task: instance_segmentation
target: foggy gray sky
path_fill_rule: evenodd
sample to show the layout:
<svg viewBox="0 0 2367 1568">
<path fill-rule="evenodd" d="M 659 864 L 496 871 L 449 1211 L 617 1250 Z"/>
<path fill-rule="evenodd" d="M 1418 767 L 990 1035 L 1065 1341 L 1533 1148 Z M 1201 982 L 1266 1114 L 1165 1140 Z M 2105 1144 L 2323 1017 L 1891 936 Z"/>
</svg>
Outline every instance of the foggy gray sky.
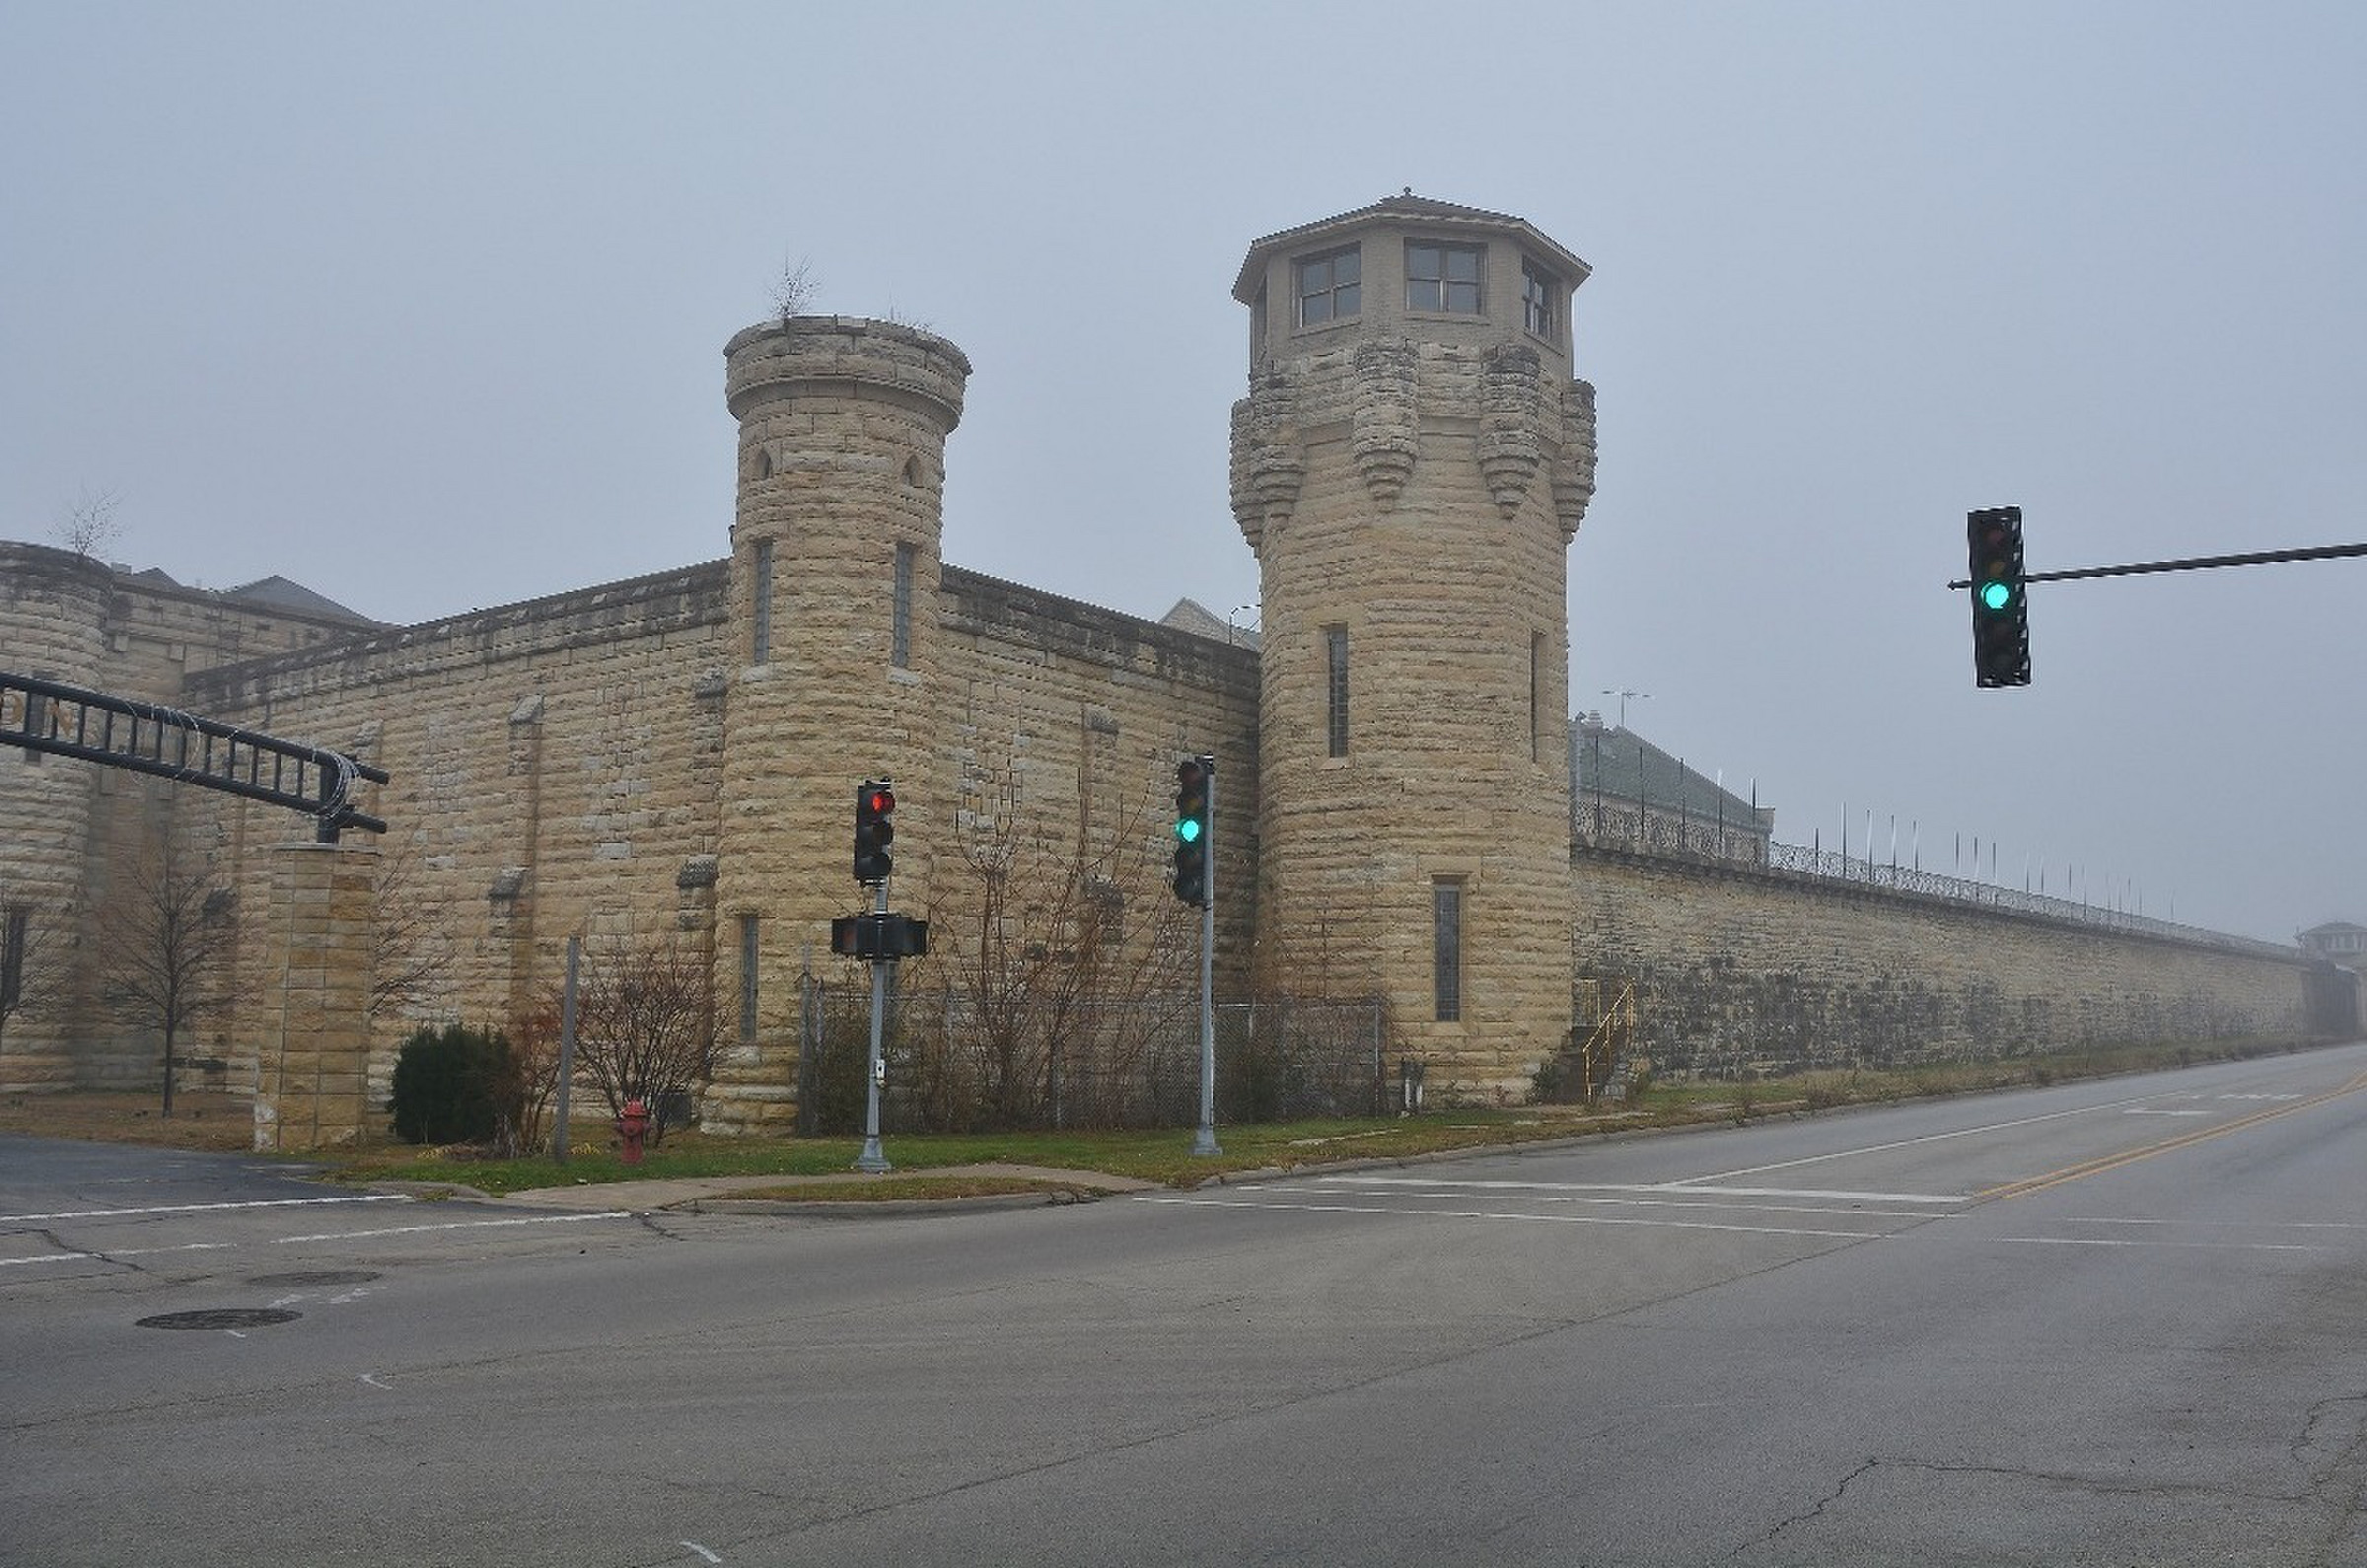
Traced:
<svg viewBox="0 0 2367 1568">
<path fill-rule="evenodd" d="M 1226 413 L 1245 384 L 1248 315 L 1227 292 L 1251 240 L 1400 190 L 1521 215 L 1594 264 L 1573 323 L 1579 370 L 1601 390 L 1601 488 L 1571 554 L 1574 702 L 1614 711 L 1624 688 L 1632 727 L 1776 810 L 1779 838 L 1876 844 L 1948 871 L 1960 833 L 2073 894 L 2270 939 L 2328 918 L 2367 919 L 2366 750 L 2357 710 L 2367 561 L 2038 586 L 2031 689 L 1975 691 L 1963 596 L 1965 511 L 2022 504 L 2033 570 L 2353 540 L 2367 484 L 2367 7 L 2281 4 L 1324 6 L 0 4 L 0 535 L 47 542 L 79 497 L 115 493 L 122 559 L 216 588 L 281 572 L 375 617 L 421 620 L 724 555 L 735 437 L 722 400 L 722 344 L 764 315 L 785 259 L 810 258 L 821 310 L 916 321 L 954 339 L 977 367 L 948 460 L 947 559 L 1145 616 L 1187 594 L 1222 614 L 1256 598 L 1256 570 L 1226 504 Z"/>
</svg>

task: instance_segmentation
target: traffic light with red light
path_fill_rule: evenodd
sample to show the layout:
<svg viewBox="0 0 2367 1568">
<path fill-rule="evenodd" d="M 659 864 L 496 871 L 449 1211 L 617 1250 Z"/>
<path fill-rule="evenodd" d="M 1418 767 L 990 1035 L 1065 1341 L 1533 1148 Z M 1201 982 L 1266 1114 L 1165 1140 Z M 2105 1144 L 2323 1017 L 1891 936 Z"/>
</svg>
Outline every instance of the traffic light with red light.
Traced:
<svg viewBox="0 0 2367 1568">
<path fill-rule="evenodd" d="M 1210 902 L 1209 857 L 1212 838 L 1212 784 L 1215 758 L 1206 754 L 1184 758 L 1178 765 L 1177 776 L 1173 891 L 1180 901 L 1202 908 Z"/>
<path fill-rule="evenodd" d="M 894 836 L 893 815 L 897 804 L 891 784 L 885 781 L 865 781 L 857 792 L 853 867 L 855 880 L 868 886 L 887 883 L 894 869 L 891 848 Z"/>
<path fill-rule="evenodd" d="M 2028 685 L 2031 679 L 2022 510 L 2017 506 L 1972 511 L 1968 518 L 1972 617 L 1977 685 L 1983 688 Z"/>
</svg>

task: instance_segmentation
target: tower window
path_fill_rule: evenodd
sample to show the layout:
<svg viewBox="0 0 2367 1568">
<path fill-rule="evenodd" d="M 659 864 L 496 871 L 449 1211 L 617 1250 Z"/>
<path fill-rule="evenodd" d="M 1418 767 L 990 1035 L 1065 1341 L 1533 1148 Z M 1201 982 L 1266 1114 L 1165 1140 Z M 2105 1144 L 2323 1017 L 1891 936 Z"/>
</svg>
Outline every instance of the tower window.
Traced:
<svg viewBox="0 0 2367 1568">
<path fill-rule="evenodd" d="M 1463 909 L 1463 886 L 1460 881 L 1443 879 L 1433 883 L 1434 950 L 1434 1013 L 1437 1022 L 1459 1022 L 1461 1018 L 1461 960 Z"/>
<path fill-rule="evenodd" d="M 897 668 L 910 668 L 910 633 L 914 546 L 907 542 L 900 542 L 896 545 L 892 646 L 892 665 Z"/>
<path fill-rule="evenodd" d="M 1408 242 L 1406 246 L 1406 304 L 1407 310 L 1476 315 L 1482 311 L 1481 283 L 1484 254 L 1482 247 Z"/>
<path fill-rule="evenodd" d="M 1328 755 L 1341 758 L 1348 754 L 1348 632 L 1345 626 L 1325 627 L 1327 651 L 1327 732 Z"/>
<path fill-rule="evenodd" d="M 1531 761 L 1538 762 L 1542 758 L 1543 672 L 1545 640 L 1543 633 L 1533 633 L 1531 638 L 1529 679 L 1529 718 Z"/>
<path fill-rule="evenodd" d="M 1549 341 L 1558 342 L 1557 303 L 1562 287 L 1560 279 L 1525 257 L 1523 262 L 1524 323 L 1528 331 Z"/>
<path fill-rule="evenodd" d="M 755 544 L 753 570 L 751 662 L 757 665 L 768 663 L 770 656 L 771 618 L 774 582 L 774 539 L 761 537 Z"/>
<path fill-rule="evenodd" d="M 740 974 L 739 1017 L 739 1036 L 741 1044 L 753 1046 L 756 1043 L 758 1019 L 758 981 L 759 936 L 758 917 L 753 913 L 742 913 L 738 921 Z"/>
<path fill-rule="evenodd" d="M 1298 325 L 1311 326 L 1360 315 L 1361 288 L 1360 248 L 1352 247 L 1295 262 L 1296 294 L 1298 302 Z"/>
<path fill-rule="evenodd" d="M 30 941 L 30 906 L 10 905 L 0 920 L 0 1020 L 16 1009 L 25 1000 L 25 969 Z"/>
</svg>

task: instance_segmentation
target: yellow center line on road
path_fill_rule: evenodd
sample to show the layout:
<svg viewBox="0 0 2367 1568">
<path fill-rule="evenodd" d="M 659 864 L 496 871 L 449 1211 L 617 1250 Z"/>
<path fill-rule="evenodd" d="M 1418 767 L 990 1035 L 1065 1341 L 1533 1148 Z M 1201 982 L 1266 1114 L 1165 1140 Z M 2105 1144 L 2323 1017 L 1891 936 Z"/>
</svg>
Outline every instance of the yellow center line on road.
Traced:
<svg viewBox="0 0 2367 1568">
<path fill-rule="evenodd" d="M 1984 1189 L 1973 1196 L 1977 1202 L 2021 1197 L 2236 1132 L 2314 1107 L 2367 1088 L 2367 1072 L 2363 1072 L 2340 1086 L 2317 1095 L 2253 1112 L 2226 1123 L 2198 1129 L 2134 1149 L 2102 1156 L 2040 1175 Z"/>
</svg>

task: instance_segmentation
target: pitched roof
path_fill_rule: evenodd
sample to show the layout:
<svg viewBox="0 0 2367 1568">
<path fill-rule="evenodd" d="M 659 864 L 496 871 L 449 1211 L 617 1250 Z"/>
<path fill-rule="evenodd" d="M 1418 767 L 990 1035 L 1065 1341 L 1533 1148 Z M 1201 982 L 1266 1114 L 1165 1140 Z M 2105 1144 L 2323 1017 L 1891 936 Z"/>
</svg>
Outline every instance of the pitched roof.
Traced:
<svg viewBox="0 0 2367 1568">
<path fill-rule="evenodd" d="M 1606 803 L 1643 800 L 1647 807 L 1742 827 L 1761 824 L 1754 810 L 1773 815 L 1695 772 L 1674 756 L 1620 726 L 1602 726 L 1583 719 L 1571 726 L 1571 773 L 1574 810 L 1600 796 Z"/>
<path fill-rule="evenodd" d="M 369 618 L 291 580 L 277 574 L 221 592 L 225 598 L 265 605 L 294 613 L 341 618 L 361 623 L 370 623 Z"/>
</svg>

